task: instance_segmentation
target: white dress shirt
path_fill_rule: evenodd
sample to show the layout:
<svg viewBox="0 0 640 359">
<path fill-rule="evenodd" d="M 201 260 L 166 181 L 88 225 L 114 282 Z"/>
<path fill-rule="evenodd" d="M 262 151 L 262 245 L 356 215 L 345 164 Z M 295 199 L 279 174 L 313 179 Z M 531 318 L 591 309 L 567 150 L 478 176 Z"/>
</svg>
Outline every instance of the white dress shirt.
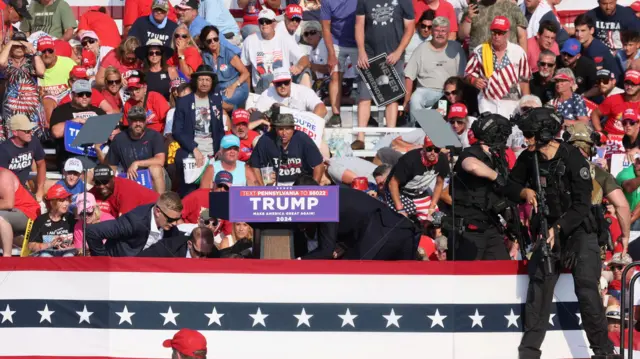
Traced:
<svg viewBox="0 0 640 359">
<path fill-rule="evenodd" d="M 158 228 L 158 226 L 155 220 L 154 211 L 155 207 L 154 205 L 151 209 L 151 219 L 150 230 L 148 238 L 143 249 L 144 250 L 148 249 L 151 246 L 156 243 L 161 239 L 162 239 L 164 234 L 164 230 L 162 228 Z"/>
</svg>

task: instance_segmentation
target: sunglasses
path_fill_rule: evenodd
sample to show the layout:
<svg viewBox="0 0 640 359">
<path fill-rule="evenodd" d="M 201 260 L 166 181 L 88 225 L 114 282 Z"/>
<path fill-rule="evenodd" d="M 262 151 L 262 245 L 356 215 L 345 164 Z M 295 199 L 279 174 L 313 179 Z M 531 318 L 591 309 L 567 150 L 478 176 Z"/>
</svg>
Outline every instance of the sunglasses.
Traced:
<svg viewBox="0 0 640 359">
<path fill-rule="evenodd" d="M 624 81 L 624 85 L 627 86 L 638 86 L 638 85 L 630 81 Z"/>
<path fill-rule="evenodd" d="M 634 120 L 624 119 L 626 120 L 622 120 L 621 122 L 623 126 L 635 126 L 640 121 Z"/>
<path fill-rule="evenodd" d="M 461 120 L 450 120 L 449 123 L 453 125 L 454 124 L 461 125 L 465 125 L 465 121 Z"/>
<path fill-rule="evenodd" d="M 32 134 L 33 131 L 31 130 L 17 130 L 23 133 L 28 135 Z"/>
<path fill-rule="evenodd" d="M 214 38 L 210 38 L 206 40 L 207 45 L 208 44 L 212 44 L 214 42 L 219 42 L 219 37 L 212 37 Z"/>
<path fill-rule="evenodd" d="M 301 19 L 299 18 L 291 18 L 293 19 L 289 19 L 289 21 L 300 23 L 301 21 Z"/>
<path fill-rule="evenodd" d="M 45 49 L 41 51 L 43 54 L 52 54 L 54 53 L 54 49 Z"/>
<path fill-rule="evenodd" d="M 569 58 L 573 58 L 574 56 L 566 52 L 562 52 L 561 55 L 561 56 Z"/>
<path fill-rule="evenodd" d="M 86 212 L 86 216 L 89 217 L 93 216 L 94 212 L 94 210 Z M 82 218 L 84 212 L 80 212 L 78 215 L 78 218 Z"/>
<path fill-rule="evenodd" d="M 599 84 L 601 83 L 607 85 L 609 84 L 610 80 L 609 78 L 600 78 L 602 79 L 597 79 L 597 83 Z"/>
<path fill-rule="evenodd" d="M 292 83 L 290 82 L 292 81 L 288 80 L 286 81 L 285 81 L 274 83 L 274 86 L 277 87 L 289 86 Z"/>
<path fill-rule="evenodd" d="M 450 92 L 446 91 L 444 93 L 445 96 L 457 95 L 458 91 L 459 90 L 455 90 Z"/>
<path fill-rule="evenodd" d="M 162 51 L 156 50 L 158 51 L 150 51 L 148 52 L 148 56 L 160 56 L 162 55 Z"/>
<path fill-rule="evenodd" d="M 94 186 L 96 187 L 105 186 L 109 184 L 110 182 L 110 180 L 101 181 L 99 180 L 95 180 L 94 178 Z"/>
<path fill-rule="evenodd" d="M 258 21 L 260 25 L 270 25 L 274 22 L 272 20 L 266 19 L 261 19 Z"/>
<path fill-rule="evenodd" d="M 497 36 L 502 36 L 506 34 L 506 31 L 492 31 L 492 35 Z"/>
<path fill-rule="evenodd" d="M 617 270 L 621 271 L 624 267 L 625 266 L 619 265 L 610 265 L 610 268 L 613 270 Z"/>
<path fill-rule="evenodd" d="M 181 219 L 180 217 L 176 218 L 171 217 L 166 214 L 159 206 L 156 206 L 156 207 L 166 219 L 168 224 L 169 223 L 173 223 L 178 221 Z"/>
<path fill-rule="evenodd" d="M 93 44 L 97 41 L 94 39 L 85 39 L 87 40 L 83 40 L 82 39 L 81 44 L 83 47 L 88 45 L 89 44 Z"/>
<path fill-rule="evenodd" d="M 119 80 L 108 80 L 106 81 L 108 85 L 117 85 L 122 83 L 121 79 L 117 79 Z"/>
<path fill-rule="evenodd" d="M 310 30 L 312 31 L 305 32 L 303 33 L 303 37 L 306 37 L 315 35 L 319 32 L 315 30 Z"/>
<path fill-rule="evenodd" d="M 433 146 L 428 146 L 430 147 L 425 147 L 425 151 L 428 152 L 432 152 L 432 151 L 436 153 L 439 153 L 440 152 L 440 148 Z"/>
<path fill-rule="evenodd" d="M 550 63 L 539 61 L 538 64 L 539 67 L 546 67 L 550 68 L 555 66 L 555 63 Z"/>
<path fill-rule="evenodd" d="M 218 187 L 216 188 L 221 189 L 226 189 L 224 190 L 229 191 L 229 186 L 224 184 L 220 184 L 216 186 Z"/>
<path fill-rule="evenodd" d="M 429 30 L 432 29 L 432 25 L 430 25 L 420 24 L 420 27 L 422 30 L 427 29 Z"/>
<path fill-rule="evenodd" d="M 89 98 L 93 95 L 92 94 L 91 92 L 80 92 L 75 94 L 76 97 L 85 98 Z"/>
<path fill-rule="evenodd" d="M 178 33 L 174 34 L 174 38 L 177 39 L 179 38 L 186 39 L 188 38 L 188 35 L 186 34 L 176 34 Z"/>
</svg>

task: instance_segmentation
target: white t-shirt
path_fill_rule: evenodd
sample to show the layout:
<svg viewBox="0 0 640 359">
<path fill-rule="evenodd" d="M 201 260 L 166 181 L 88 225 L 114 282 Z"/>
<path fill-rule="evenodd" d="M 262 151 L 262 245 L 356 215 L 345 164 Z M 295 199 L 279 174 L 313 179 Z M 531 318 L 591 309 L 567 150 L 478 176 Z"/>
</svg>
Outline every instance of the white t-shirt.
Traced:
<svg viewBox="0 0 640 359">
<path fill-rule="evenodd" d="M 283 67 L 288 69 L 291 62 L 296 63 L 305 55 L 292 37 L 285 30 L 286 36 L 276 30 L 274 37 L 270 40 L 265 40 L 259 31 L 249 36 L 244 40 L 242 48 L 241 59 L 244 65 L 252 67 L 252 82 L 254 86 L 258 85 L 261 76 L 265 74 L 272 74 L 274 69 Z"/>
<path fill-rule="evenodd" d="M 301 31 L 302 26 L 298 26 L 298 27 L 292 36 L 288 31 L 286 27 L 285 21 L 283 20 L 277 24 L 275 29 L 276 33 L 280 32 L 289 36 L 297 43 L 300 43 Z"/>
<path fill-rule="evenodd" d="M 266 111 L 275 103 L 281 104 L 289 108 L 301 111 L 313 112 L 314 108 L 319 104 L 322 103 L 321 99 L 317 96 L 313 90 L 304 86 L 293 83 L 291 83 L 291 87 L 290 96 L 285 98 L 281 97 L 276 91 L 275 87 L 271 86 L 261 94 L 256 103 L 255 107 L 260 111 Z"/>
<path fill-rule="evenodd" d="M 318 65 L 326 65 L 328 58 L 328 51 L 324 39 L 321 39 L 316 48 L 311 50 L 309 54 L 309 59 L 311 63 Z M 327 76 L 327 74 L 316 72 L 317 79 L 321 79 Z"/>
</svg>

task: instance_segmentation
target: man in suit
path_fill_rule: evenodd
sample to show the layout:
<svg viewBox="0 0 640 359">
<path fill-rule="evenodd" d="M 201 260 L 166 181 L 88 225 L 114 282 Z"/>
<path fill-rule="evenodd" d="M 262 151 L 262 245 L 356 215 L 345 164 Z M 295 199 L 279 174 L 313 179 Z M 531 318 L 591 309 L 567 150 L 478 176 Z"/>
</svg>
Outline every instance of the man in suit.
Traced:
<svg viewBox="0 0 640 359">
<path fill-rule="evenodd" d="M 161 195 L 156 203 L 140 206 L 114 220 L 87 226 L 86 231 L 86 240 L 92 256 L 112 256 L 116 257 L 135 256 L 162 239 L 179 235 L 175 224 L 180 220 L 183 207 L 181 200 L 177 193 L 171 192 L 166 192 Z M 103 244 L 103 239 L 108 240 Z"/>
<path fill-rule="evenodd" d="M 138 256 L 145 257 L 164 257 L 187 258 L 194 258 L 198 259 L 205 258 L 220 258 L 219 250 L 215 247 L 213 233 L 208 227 L 196 227 L 192 232 L 190 236 L 182 236 L 162 239 L 147 249 L 142 251 Z"/>
<path fill-rule="evenodd" d="M 304 235 L 295 235 L 294 244 L 296 256 L 302 259 L 327 259 L 339 257 L 338 253 L 345 249 L 342 259 L 367 260 L 411 260 L 416 259 L 418 241 L 421 233 L 415 225 L 404 216 L 393 211 L 384 203 L 373 198 L 364 192 L 341 186 L 339 196 L 339 206 L 340 222 L 326 223 L 313 223 L 303 225 Z M 302 176 L 293 185 L 319 185 L 313 179 L 307 176 Z M 308 243 L 317 241 L 317 247 L 307 253 Z"/>
</svg>

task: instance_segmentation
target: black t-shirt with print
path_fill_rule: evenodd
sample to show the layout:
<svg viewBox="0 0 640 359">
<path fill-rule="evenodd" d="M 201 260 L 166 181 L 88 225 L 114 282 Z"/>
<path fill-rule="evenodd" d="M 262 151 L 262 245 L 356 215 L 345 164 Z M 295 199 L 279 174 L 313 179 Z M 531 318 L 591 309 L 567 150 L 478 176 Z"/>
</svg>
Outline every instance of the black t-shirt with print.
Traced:
<svg viewBox="0 0 640 359">
<path fill-rule="evenodd" d="M 50 126 L 52 129 L 54 125 L 76 118 L 82 118 L 86 119 L 97 116 L 107 114 L 101 109 L 91 105 L 85 108 L 75 108 L 71 102 L 56 107 L 52 113 L 50 121 Z M 73 155 L 66 151 L 64 145 L 64 135 L 62 138 L 54 140 L 56 151 L 56 157 L 58 168 L 62 169 L 64 162 Z"/>
<path fill-rule="evenodd" d="M 29 175 L 34 161 L 39 161 L 44 159 L 45 154 L 41 144 L 37 139 L 34 139 L 25 146 L 21 147 L 16 146 L 12 140 L 8 140 L 0 145 L 0 167 L 6 168 L 12 171 L 19 179 L 21 183 L 25 183 L 29 179 Z"/>
<path fill-rule="evenodd" d="M 429 189 L 434 185 L 437 176 L 444 178 L 448 176 L 449 172 L 449 165 L 447 156 L 442 153 L 439 154 L 437 163 L 433 166 L 428 168 L 423 164 L 421 151 L 424 149 L 419 148 L 407 152 L 400 158 L 389 174 L 387 182 L 393 177 L 398 181 L 401 193 L 411 198 L 416 198 L 423 197 L 428 194 Z"/>
<path fill-rule="evenodd" d="M 151 129 L 146 129 L 142 137 L 136 141 L 129 136 L 128 131 L 119 133 L 112 141 L 107 156 L 107 160 L 110 165 L 119 166 L 126 170 L 130 167 L 133 162 L 140 160 L 147 160 L 159 153 L 166 153 L 163 136 L 156 131 Z"/>
<path fill-rule="evenodd" d="M 356 16 L 365 16 L 365 30 L 367 34 L 365 38 L 365 48 L 368 56 L 378 55 L 384 53 L 390 54 L 397 49 L 404 34 L 404 20 L 415 20 L 413 5 L 411 0 L 358 0 L 356 8 Z"/>
<path fill-rule="evenodd" d="M 543 78 L 538 71 L 533 74 L 529 84 L 530 84 L 530 90 L 531 94 L 539 97 L 542 103 L 545 104 L 555 98 L 555 82 L 550 81 L 543 85 Z"/>
<path fill-rule="evenodd" d="M 323 158 L 317 146 L 309 136 L 302 132 L 295 130 L 287 148 L 282 150 L 282 157 L 276 141 L 277 135 L 271 132 L 260 137 L 253 151 L 249 160 L 250 166 L 254 168 L 261 168 L 273 166 L 275 171 L 279 171 L 277 175 L 278 181 L 282 183 L 294 182 L 297 177 L 302 174 L 312 175 L 314 168 L 323 162 Z"/>
<path fill-rule="evenodd" d="M 29 238 L 29 242 L 44 243 L 48 243 L 56 236 L 68 236 L 68 239 L 72 240 L 74 226 L 75 224 L 75 220 L 72 214 L 67 212 L 59 221 L 53 221 L 50 217 L 48 213 L 38 216 L 33 225 Z"/>
<path fill-rule="evenodd" d="M 137 37 L 142 46 L 146 45 L 147 41 L 151 39 L 161 40 L 164 46 L 171 46 L 171 42 L 173 34 L 177 27 L 176 23 L 168 19 L 166 25 L 161 29 L 152 24 L 148 16 L 144 16 L 137 19 L 133 24 L 128 34 L 129 37 Z"/>
</svg>

